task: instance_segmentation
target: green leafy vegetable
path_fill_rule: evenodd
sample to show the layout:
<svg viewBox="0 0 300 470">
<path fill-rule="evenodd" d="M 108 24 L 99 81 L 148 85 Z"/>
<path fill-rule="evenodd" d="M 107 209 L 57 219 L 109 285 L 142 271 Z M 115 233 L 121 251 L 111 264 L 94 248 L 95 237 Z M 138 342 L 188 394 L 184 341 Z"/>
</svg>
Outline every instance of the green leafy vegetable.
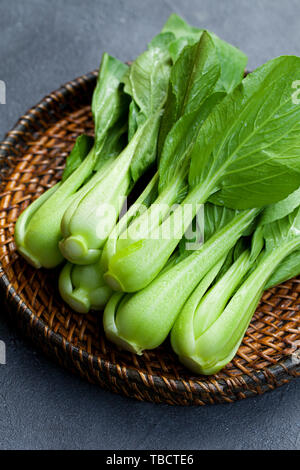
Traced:
<svg viewBox="0 0 300 470">
<path fill-rule="evenodd" d="M 158 175 L 156 174 L 137 200 L 123 216 L 113 230 L 100 257 L 94 264 L 84 265 L 74 265 L 71 263 L 67 262 L 60 273 L 59 282 L 59 290 L 62 298 L 72 309 L 80 313 L 88 313 L 91 309 L 96 310 L 100 310 L 105 307 L 113 291 L 104 282 L 103 275 L 107 268 L 107 262 L 110 252 L 114 251 L 117 238 L 126 229 L 128 225 L 138 214 L 142 213 L 153 200 L 157 193 L 157 187 Z"/>
<path fill-rule="evenodd" d="M 119 257 L 124 252 L 135 252 L 134 246 L 140 243 L 142 239 L 156 237 L 156 232 L 160 230 L 159 226 L 170 212 L 172 204 L 180 201 L 186 192 L 186 181 L 190 160 L 190 154 L 200 127 L 215 105 L 224 97 L 224 93 L 212 93 L 220 76 L 220 67 L 213 42 L 207 32 L 203 34 L 199 42 L 192 46 L 186 47 L 171 70 L 170 85 L 166 108 L 161 126 L 160 133 L 165 141 L 159 163 L 159 195 L 152 207 L 129 227 L 126 233 L 128 239 L 124 240 L 124 235 L 115 245 L 115 253 L 110 252 L 109 263 L 109 270 L 115 256 Z M 108 273 L 105 277 L 112 287 L 118 287 L 118 281 Z M 133 288 L 128 285 L 122 287 L 127 291 L 137 290 L 135 281 L 132 277 L 128 279 Z M 183 71 L 188 72 L 185 80 L 181 79 Z M 136 278 L 140 275 L 135 270 Z M 169 116 L 172 116 L 171 123 Z"/>
<path fill-rule="evenodd" d="M 297 250 L 285 258 L 278 266 L 269 279 L 266 284 L 265 289 L 268 289 L 284 282 L 290 279 L 300 275 L 300 250 Z"/>
<path fill-rule="evenodd" d="M 258 213 L 258 209 L 251 209 L 236 215 L 232 210 L 232 220 L 211 237 L 201 248 L 163 271 L 160 275 L 145 288 L 134 294 L 121 294 L 117 293 L 112 296 L 104 311 L 104 327 L 107 337 L 123 348 L 140 354 L 145 349 L 151 349 L 160 345 L 168 335 L 178 314 L 191 293 L 197 285 L 219 261 L 223 259 Z"/>
<path fill-rule="evenodd" d="M 103 281 L 103 274 L 99 262 L 85 266 L 73 265 L 67 261 L 61 272 L 59 278 L 59 291 L 63 299 L 76 311 L 80 313 L 88 313 L 91 309 L 96 310 L 102 310 L 110 298 L 112 291 Z"/>
<path fill-rule="evenodd" d="M 261 296 L 264 290 L 276 280 L 286 280 L 290 275 L 290 266 L 291 256 L 299 253 L 300 243 L 300 212 L 298 199 L 298 207 L 284 217 L 264 225 L 258 225 L 252 241 L 252 253 L 245 251 L 216 284 L 204 295 L 200 284 L 184 306 L 174 325 L 171 335 L 171 340 L 174 351 L 178 354 L 181 361 L 196 373 L 209 374 L 215 374 L 233 358 L 241 342 Z M 274 213 L 278 214 L 284 205 L 278 202 L 278 212 L 274 206 Z M 265 241 L 265 248 L 259 241 L 262 235 Z M 298 258 L 298 274 L 300 271 L 299 256 Z M 270 278 L 275 273 L 275 277 L 272 282 Z M 245 278 L 245 274 L 252 268 Z M 276 272 L 279 265 L 276 278 Z"/>
<path fill-rule="evenodd" d="M 270 205 L 266 207 L 262 214 L 260 221 L 260 225 L 262 225 L 273 222 L 284 217 L 293 211 L 297 207 L 299 206 L 300 196 L 300 187 L 297 189 L 286 198 L 281 201 L 274 204 L 270 204 Z"/>
<path fill-rule="evenodd" d="M 201 150 L 201 158 L 192 158 L 190 181 L 193 186 L 204 180 L 214 178 L 218 180 L 215 193 L 210 199 L 214 202 L 231 207 L 243 209 L 253 205 L 257 207 L 275 202 L 285 197 L 299 186 L 299 168 L 298 149 L 300 107 L 292 102 L 291 87 L 294 79 L 299 73 L 300 61 L 299 57 L 287 56 L 272 60 L 247 76 L 234 92 L 224 99 L 207 120 L 194 149 L 194 155 L 198 156 Z"/>
<path fill-rule="evenodd" d="M 244 53 L 230 44 L 220 39 L 214 34 L 210 32 L 212 38 L 216 47 L 219 60 L 221 64 L 221 74 L 219 84 L 220 90 L 228 92 L 232 91 L 241 80 L 243 77 L 244 71 L 247 64 L 247 58 Z M 170 52 L 175 60 L 180 54 L 186 45 L 191 45 L 198 42 L 204 30 L 193 27 L 189 25 L 181 18 L 177 14 L 172 14 L 169 18 L 161 32 L 170 32 L 175 35 L 176 39 L 170 46 Z"/>
<path fill-rule="evenodd" d="M 171 60 L 166 46 L 170 38 L 170 34 L 164 33 L 150 43 L 148 50 L 140 55 L 131 66 L 123 80 L 125 84 L 125 92 L 131 96 L 129 129 L 131 139 L 128 144 L 111 166 L 109 174 L 100 181 L 96 182 L 82 198 L 74 200 L 69 206 L 64 216 L 62 223 L 63 240 L 59 244 L 62 253 L 69 261 L 79 264 L 87 264 L 96 262 L 100 255 L 105 242 L 115 224 L 124 201 L 134 184 L 151 164 L 155 161 L 156 155 L 157 139 L 162 111 L 167 94 L 171 64 Z"/>
<path fill-rule="evenodd" d="M 63 182 L 78 168 L 89 153 L 92 148 L 94 143 L 94 139 L 85 135 L 80 135 L 77 139 L 73 148 L 66 161 L 66 165 L 62 175 L 61 182 Z"/>
<path fill-rule="evenodd" d="M 67 165 L 61 182 L 55 186 L 55 191 L 51 189 L 26 209 L 18 219 L 15 229 L 15 238 L 17 249 L 27 261 L 37 268 L 42 267 L 51 268 L 56 266 L 64 259 L 58 247 L 58 243 L 62 236 L 60 226 L 63 215 L 70 203 L 78 196 L 78 191 L 82 195 L 93 181 L 102 179 L 108 169 L 110 162 L 107 158 L 103 144 L 109 138 L 110 130 L 119 125 L 124 130 L 124 114 L 128 108 L 128 101 L 120 90 L 120 81 L 128 67 L 104 53 L 100 69 L 99 76 L 93 100 L 93 114 L 95 122 L 95 143 L 91 149 L 91 139 L 86 136 L 79 137 L 67 161 Z M 93 171 L 96 165 L 101 168 L 93 175 Z M 89 180 L 84 190 L 81 186 Z M 103 163 L 99 164 L 103 158 Z"/>
<path fill-rule="evenodd" d="M 299 128 L 300 107 L 292 102 L 291 93 L 292 83 L 300 73 L 300 57 L 288 56 L 272 60 L 249 75 L 215 107 L 200 128 L 199 135 L 192 149 L 189 175 L 190 191 L 179 207 L 166 219 L 162 222 L 154 236 L 139 240 L 125 249 L 116 252 L 110 261 L 106 280 L 114 289 L 132 292 L 141 289 L 150 283 L 160 271 L 179 242 L 195 215 L 199 204 L 204 203 L 208 200 L 236 209 L 244 209 L 252 207 L 261 207 L 280 200 L 287 196 L 300 185 Z M 188 215 L 182 215 L 183 208 L 189 204 L 192 209 Z M 172 236 L 166 236 L 171 226 L 173 229 Z"/>
<path fill-rule="evenodd" d="M 150 41 L 147 49 L 128 66 L 107 54 L 103 55 L 91 105 L 94 124 L 94 137 L 80 135 L 67 159 L 61 180 L 32 203 L 19 217 L 15 229 L 15 243 L 20 254 L 34 266 L 51 268 L 66 260 L 59 277 L 59 292 L 64 301 L 75 311 L 83 313 L 104 308 L 103 323 L 106 336 L 121 348 L 141 355 L 145 349 L 157 348 L 170 334 L 172 346 L 180 361 L 196 373 L 215 374 L 234 357 L 264 290 L 300 274 L 300 107 L 293 98 L 294 81 L 300 77 L 300 57 L 283 56 L 268 62 L 244 78 L 247 58 L 241 51 L 206 30 L 190 26 L 174 13 L 167 21 L 161 32 Z M 136 193 L 137 199 L 122 216 L 127 196 L 133 201 Z M 147 185 L 141 176 L 146 172 Z"/>
</svg>

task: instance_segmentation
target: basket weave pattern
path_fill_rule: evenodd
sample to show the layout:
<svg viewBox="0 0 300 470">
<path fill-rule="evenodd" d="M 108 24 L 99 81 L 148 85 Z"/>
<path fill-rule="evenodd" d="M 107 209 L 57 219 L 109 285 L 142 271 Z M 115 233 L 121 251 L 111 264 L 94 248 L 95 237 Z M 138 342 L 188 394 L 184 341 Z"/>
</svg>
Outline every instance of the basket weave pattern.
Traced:
<svg viewBox="0 0 300 470">
<path fill-rule="evenodd" d="M 77 136 L 83 133 L 93 134 L 93 125 L 89 106 L 96 79 L 94 72 L 70 82 L 46 98 L 22 117 L 0 146 L 1 195 L 0 200 L 0 285 L 3 299 L 15 323 L 47 354 L 57 359 L 63 366 L 89 380 L 115 392 L 142 400 L 182 405 L 230 402 L 270 390 L 300 375 L 299 361 L 295 361 L 295 349 L 300 346 L 300 279 L 294 279 L 265 293 L 236 356 L 232 362 L 218 374 L 212 377 L 194 376 L 179 363 L 168 343 L 153 351 L 147 351 L 142 357 L 119 351 L 106 340 L 102 330 L 101 313 L 94 312 L 85 316 L 74 313 L 60 298 L 57 287 L 58 270 L 34 270 L 17 254 L 13 238 L 14 226 L 19 214 L 36 198 L 60 178 L 65 160 Z"/>
</svg>

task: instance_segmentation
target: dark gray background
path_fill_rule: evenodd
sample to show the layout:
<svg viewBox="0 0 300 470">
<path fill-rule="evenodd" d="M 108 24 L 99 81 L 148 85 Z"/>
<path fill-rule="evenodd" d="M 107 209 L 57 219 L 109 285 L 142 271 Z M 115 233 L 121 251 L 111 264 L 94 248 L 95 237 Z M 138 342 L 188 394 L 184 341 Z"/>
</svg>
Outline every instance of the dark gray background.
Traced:
<svg viewBox="0 0 300 470">
<path fill-rule="evenodd" d="M 9 326 L 1 313 L 0 322 L 0 338 L 7 343 L 7 366 L 0 365 L 0 449 L 7 449 L 267 449 L 300 449 L 300 380 L 271 393 L 230 405 L 184 408 L 138 402 L 106 392 L 69 374 L 41 356 Z M 208 29 L 243 49 L 249 55 L 249 68 L 252 69 L 271 58 L 283 54 L 300 54 L 300 0 L 68 0 L 0 0 L 0 79 L 5 81 L 7 86 L 7 105 L 0 105 L 0 138 L 12 127 L 18 117 L 45 95 L 65 82 L 98 66 L 102 52 L 106 51 L 125 61 L 133 58 L 144 49 L 147 41 L 157 33 L 171 12 L 181 14 L 194 25 Z"/>
</svg>

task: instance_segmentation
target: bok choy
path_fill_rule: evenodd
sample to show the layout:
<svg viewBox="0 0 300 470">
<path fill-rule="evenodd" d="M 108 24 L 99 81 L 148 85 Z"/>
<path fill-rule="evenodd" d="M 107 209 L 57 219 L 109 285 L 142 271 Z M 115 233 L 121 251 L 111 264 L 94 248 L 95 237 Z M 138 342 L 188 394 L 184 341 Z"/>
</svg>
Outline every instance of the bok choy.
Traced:
<svg viewBox="0 0 300 470">
<path fill-rule="evenodd" d="M 155 232 L 149 237 L 142 237 L 127 247 L 117 250 L 109 261 L 108 271 L 105 276 L 106 282 L 115 290 L 132 292 L 142 289 L 153 281 L 165 264 L 190 224 L 196 213 L 198 205 L 208 200 L 235 209 L 244 209 L 263 206 L 281 200 L 298 187 L 300 182 L 299 133 L 300 106 L 292 101 L 291 91 L 293 82 L 300 76 L 300 58 L 292 56 L 284 56 L 270 61 L 249 75 L 230 93 L 217 104 L 202 125 L 191 149 L 191 165 L 189 171 L 189 191 L 179 207 L 160 223 Z M 178 162 L 173 152 L 162 153 L 160 164 L 166 167 L 165 178 L 172 174 Z M 178 128 L 176 138 L 180 142 L 185 140 L 188 129 Z M 191 211 L 183 211 L 187 206 L 191 207 Z M 170 226 L 173 230 L 170 236 Z"/>
<path fill-rule="evenodd" d="M 133 63 L 123 80 L 125 86 L 124 90 L 131 98 L 129 121 L 129 143 L 115 160 L 105 178 L 93 185 L 83 197 L 75 200 L 70 204 L 64 215 L 61 226 L 63 237 L 59 245 L 61 251 L 65 258 L 74 263 L 81 264 L 88 264 L 96 261 L 107 238 L 114 226 L 126 197 L 135 183 L 146 170 L 156 160 L 157 137 L 163 108 L 167 97 L 171 60 L 168 50 L 168 43 L 175 39 L 171 33 L 162 33 L 152 40 L 147 51 L 141 54 Z"/>
<path fill-rule="evenodd" d="M 141 354 L 144 349 L 152 349 L 160 345 L 168 335 L 182 307 L 196 286 L 213 268 L 213 274 L 217 275 L 229 251 L 253 221 L 260 211 L 259 209 L 250 209 L 238 212 L 225 209 L 225 217 L 219 217 L 219 228 L 198 250 L 194 251 L 188 256 L 168 266 L 145 288 L 133 294 L 115 293 L 110 299 L 105 309 L 103 320 L 105 332 L 108 338 L 122 348 Z M 218 268 L 215 273 L 216 264 Z"/>
<path fill-rule="evenodd" d="M 224 81 L 220 84 L 220 77 L 222 73 L 220 61 L 217 54 L 216 46 L 208 33 L 204 32 L 200 34 L 200 40 L 185 48 L 180 55 L 171 70 L 171 76 L 166 109 L 162 119 L 162 124 L 160 132 L 160 142 L 171 124 L 167 116 L 172 115 L 174 129 L 177 123 L 189 130 L 184 143 L 174 140 L 174 131 L 170 132 L 166 144 L 166 152 L 181 151 L 184 145 L 188 148 L 189 143 L 215 104 L 223 98 L 226 93 L 220 92 L 212 92 L 216 89 L 222 89 Z M 132 208 L 124 219 L 113 229 L 104 248 L 101 263 L 101 271 L 107 270 L 108 262 L 117 250 L 129 245 L 138 236 L 150 236 L 151 231 L 156 228 L 157 220 L 162 220 L 168 213 L 172 204 L 179 202 L 185 196 L 187 184 L 187 175 L 189 163 L 188 152 L 184 152 L 188 155 L 182 155 L 176 169 L 164 186 L 160 180 L 160 189 L 155 200 L 148 211 L 144 211 L 139 217 L 132 217 Z M 165 169 L 158 166 L 158 172 L 145 190 L 141 197 L 143 199 L 149 193 L 153 193 L 152 187 L 154 180 L 158 180 L 159 175 L 164 173 Z M 70 292 L 66 293 L 60 282 L 62 297 L 70 304 Z M 188 80 L 183 81 L 181 73 L 184 68 L 189 74 Z M 245 60 L 241 60 L 239 71 L 239 79 L 242 74 Z M 99 288 L 103 283 L 103 279 L 99 278 Z M 235 50 L 238 56 L 242 55 L 239 50 Z M 72 272 L 64 268 L 63 273 Z M 78 301 L 78 289 L 75 289 L 76 295 Z M 229 67 L 225 63 L 223 68 Z M 137 204 L 141 203 L 139 197 Z M 234 49 L 229 44 L 228 48 Z M 129 130 L 133 126 L 129 124 Z M 171 108 L 175 112 L 170 112 Z M 73 283 L 69 282 L 69 286 Z"/>
<path fill-rule="evenodd" d="M 176 321 L 171 334 L 172 347 L 179 356 L 180 361 L 196 373 L 209 374 L 217 373 L 221 369 L 233 358 L 242 340 L 264 290 L 273 283 L 272 276 L 280 266 L 288 266 L 288 259 L 291 260 L 292 254 L 300 248 L 300 220 L 299 197 L 298 206 L 284 217 L 264 225 L 260 224 L 256 231 L 264 241 L 264 246 L 257 260 L 251 259 L 250 253 L 245 252 L 229 269 L 219 281 L 203 296 L 200 283 L 186 303 Z M 286 278 L 282 277 L 282 282 L 291 276 L 285 271 Z M 297 272 L 292 274 L 300 274 L 300 266 L 298 262 Z M 250 274 L 246 274 L 252 264 Z"/>
<path fill-rule="evenodd" d="M 147 249 L 146 245 L 154 239 L 158 241 L 160 232 L 163 228 L 165 219 L 169 220 L 168 216 L 172 205 L 181 201 L 186 194 L 188 185 L 187 179 L 189 170 L 191 153 L 202 125 L 213 109 L 224 97 L 226 93 L 220 90 L 224 88 L 225 80 L 220 81 L 224 70 L 232 65 L 221 61 L 218 55 L 216 46 L 209 33 L 203 32 L 199 41 L 192 45 L 184 47 L 171 70 L 170 84 L 167 102 L 161 125 L 159 139 L 159 175 L 158 198 L 145 214 L 135 220 L 116 242 L 115 253 L 110 254 L 108 271 L 105 277 L 107 283 L 114 289 L 132 292 L 144 287 L 160 270 L 165 263 L 178 242 L 172 245 L 172 250 L 167 254 L 166 250 L 159 264 L 150 262 L 149 254 L 152 248 Z M 241 62 L 238 76 L 242 76 L 244 62 Z M 145 254 L 144 262 L 136 263 L 137 259 Z M 130 272 L 130 263 L 135 264 L 135 270 Z M 180 230 L 179 239 L 183 236 Z"/>
<path fill-rule="evenodd" d="M 60 181 L 43 194 L 21 213 L 15 228 L 15 241 L 19 253 L 36 268 L 52 268 L 65 261 L 59 276 L 59 292 L 64 301 L 74 310 L 81 313 L 104 309 L 103 322 L 105 335 L 120 348 L 139 354 L 159 346 L 170 334 L 171 344 L 180 361 L 195 373 L 215 374 L 234 357 L 264 290 L 300 274 L 300 107 L 294 96 L 294 82 L 300 78 L 300 57 L 282 56 L 268 62 L 244 78 L 247 58 L 241 51 L 206 30 L 192 27 L 176 15 L 171 15 L 160 33 L 152 39 L 146 50 L 128 66 L 107 54 L 103 56 L 91 105 L 94 124 L 94 136 L 80 135 L 67 158 Z M 134 203 L 125 208 L 127 196 Z"/>
<path fill-rule="evenodd" d="M 104 53 L 101 63 L 97 85 L 94 92 L 92 104 L 92 109 L 95 126 L 95 141 L 87 136 L 82 136 L 78 138 L 74 147 L 67 160 L 67 164 L 61 181 L 51 188 L 27 208 L 18 219 L 15 229 L 15 240 L 18 251 L 28 262 L 37 268 L 43 267 L 51 268 L 56 266 L 63 261 L 63 257 L 59 249 L 58 244 L 62 236 L 60 227 L 62 218 L 69 204 L 78 196 L 82 197 L 91 185 L 101 180 L 108 171 L 115 156 L 115 150 L 120 148 L 120 140 L 126 128 L 126 114 L 128 110 L 128 99 L 120 88 L 120 82 L 128 68 L 126 65 Z"/>
<path fill-rule="evenodd" d="M 59 291 L 62 297 L 69 306 L 79 313 L 87 313 L 91 310 L 100 310 L 104 308 L 110 298 L 112 291 L 103 281 L 103 271 L 101 270 L 100 259 L 96 263 L 87 265 L 75 265 L 69 262 L 66 263 L 61 272 L 59 278 Z"/>
</svg>

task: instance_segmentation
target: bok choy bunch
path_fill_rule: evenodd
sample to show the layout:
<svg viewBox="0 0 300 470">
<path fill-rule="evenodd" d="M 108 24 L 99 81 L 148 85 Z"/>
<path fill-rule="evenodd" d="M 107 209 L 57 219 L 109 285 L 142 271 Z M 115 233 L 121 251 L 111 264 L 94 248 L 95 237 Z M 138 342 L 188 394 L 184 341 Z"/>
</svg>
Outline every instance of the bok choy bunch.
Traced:
<svg viewBox="0 0 300 470">
<path fill-rule="evenodd" d="M 141 354 L 144 349 L 152 349 L 157 347 L 165 340 L 184 304 L 194 289 L 203 278 L 207 289 L 219 271 L 229 252 L 247 229 L 259 213 L 260 209 L 250 209 L 242 211 L 234 211 L 221 207 L 221 214 L 214 223 L 216 231 L 209 233 L 210 237 L 201 247 L 190 254 L 171 263 L 145 288 L 133 294 L 115 293 L 110 299 L 105 309 L 103 319 L 105 332 L 108 338 L 122 348 Z"/>
<path fill-rule="evenodd" d="M 18 251 L 28 262 L 37 268 L 43 267 L 50 268 L 54 267 L 63 261 L 63 257 L 57 245 L 62 237 L 61 230 L 61 220 L 70 203 L 78 197 L 83 197 L 90 187 L 98 182 L 110 172 L 110 168 L 115 157 L 122 147 L 122 137 L 127 128 L 128 98 L 120 88 L 121 80 L 128 69 L 126 65 L 104 53 L 101 64 L 97 84 L 93 96 L 92 107 L 95 129 L 95 140 L 83 135 L 78 138 L 72 151 L 67 160 L 67 164 L 61 181 L 47 191 L 30 205 L 18 218 L 15 229 L 15 240 Z"/>
<path fill-rule="evenodd" d="M 249 75 L 213 109 L 202 125 L 191 147 L 188 194 L 177 208 L 159 224 L 156 230 L 148 237 L 143 237 L 118 250 L 109 260 L 108 271 L 105 276 L 107 283 L 115 290 L 133 292 L 142 289 L 152 282 L 164 266 L 196 214 L 198 205 L 204 203 L 208 200 L 235 209 L 244 209 L 264 206 L 282 199 L 299 186 L 300 178 L 299 137 L 300 107 L 292 101 L 291 93 L 293 81 L 300 75 L 300 58 L 292 56 L 284 56 L 268 62 Z M 160 175 L 162 183 L 171 177 L 185 149 L 178 152 L 162 152 L 160 164 L 166 169 L 164 176 Z M 185 128 L 178 125 L 172 141 L 184 143 L 191 125 Z M 190 207 L 191 211 L 185 211 L 184 207 Z M 173 230 L 170 236 L 170 226 Z"/>
<path fill-rule="evenodd" d="M 268 62 L 243 78 L 247 59 L 241 51 L 206 30 L 191 27 L 176 15 L 171 15 L 161 31 L 149 44 L 147 49 L 128 66 L 107 54 L 103 56 L 91 105 L 94 124 L 94 138 L 84 134 L 78 137 L 69 155 L 60 181 L 32 203 L 20 216 L 15 226 L 15 240 L 18 251 L 32 266 L 52 268 L 66 260 L 59 276 L 59 293 L 72 309 L 81 313 L 104 309 L 103 322 L 106 337 L 121 348 L 139 354 L 159 346 L 170 334 L 171 344 L 180 361 L 196 373 L 214 374 L 232 359 L 238 348 L 264 290 L 300 273 L 300 105 L 293 98 L 294 81 L 300 77 L 300 57 L 282 56 Z M 204 222 L 194 239 L 191 235 L 202 214 Z M 127 196 L 136 202 L 121 216 Z"/>
<path fill-rule="evenodd" d="M 184 47 L 171 70 L 170 84 L 167 102 L 161 125 L 159 139 L 159 174 L 158 197 L 145 213 L 133 221 L 118 239 L 114 245 L 114 251 L 108 252 L 108 271 L 105 276 L 105 280 L 113 289 L 131 292 L 139 290 L 150 282 L 159 272 L 183 235 L 181 223 L 176 221 L 174 227 L 176 234 L 176 242 L 169 240 L 170 249 L 162 251 L 157 245 L 164 246 L 164 241 L 160 239 L 160 232 L 164 235 L 164 225 L 168 227 L 170 209 L 172 205 L 181 201 L 186 195 L 188 184 L 187 180 L 190 164 L 191 154 L 201 127 L 213 109 L 225 97 L 224 86 L 230 89 L 232 82 L 226 83 L 224 76 L 228 68 L 237 70 L 236 79 L 241 80 L 245 62 L 243 58 L 234 65 L 220 59 L 217 46 L 209 33 L 203 32 L 198 42 Z M 192 203 L 192 215 L 186 223 L 185 230 L 195 215 L 195 209 L 198 202 L 195 197 Z M 153 250 L 159 249 L 159 261 L 155 262 Z M 232 51 L 232 46 L 228 45 L 233 55 L 240 57 L 240 51 Z"/>
<path fill-rule="evenodd" d="M 293 260 L 293 254 L 300 250 L 300 200 L 299 191 L 291 196 L 298 205 L 294 210 L 290 197 L 284 211 L 290 212 L 277 220 L 283 207 L 281 203 L 269 208 L 268 214 L 264 215 L 254 234 L 253 240 L 260 240 L 263 244 L 258 248 L 253 245 L 257 255 L 251 257 L 251 253 L 247 250 L 237 259 L 223 276 L 206 293 L 201 282 L 185 304 L 172 329 L 171 338 L 172 347 L 179 356 L 180 361 L 193 371 L 197 373 L 212 374 L 216 373 L 231 361 L 239 347 L 264 290 L 268 287 L 288 279 L 300 273 L 299 256 L 297 268 Z M 267 219 L 272 215 L 275 220 L 267 223 Z"/>
<path fill-rule="evenodd" d="M 104 273 L 107 267 L 107 253 L 114 249 L 114 244 L 117 236 L 111 236 L 107 242 L 100 258 L 95 263 L 87 265 L 75 265 L 69 262 L 63 267 L 59 277 L 59 288 L 60 294 L 64 301 L 70 305 L 74 310 L 80 313 L 88 313 L 91 309 L 96 310 L 100 310 L 104 308 L 112 293 L 111 289 L 104 281 Z M 157 185 L 158 175 L 156 174 L 136 201 L 123 216 L 113 230 L 114 235 L 119 234 L 126 229 L 127 223 L 135 217 L 141 210 L 152 202 L 157 194 Z"/>
<path fill-rule="evenodd" d="M 225 84 L 230 88 L 233 78 L 226 72 L 226 68 L 233 70 L 232 64 L 226 63 L 225 59 L 220 60 L 217 51 L 217 47 L 208 32 L 197 32 L 198 42 L 194 39 L 190 30 L 184 23 L 186 33 L 191 35 L 189 40 L 193 45 L 185 47 L 178 55 L 172 68 L 166 108 L 162 120 L 159 137 L 161 146 L 164 137 L 172 125 L 176 128 L 176 124 L 189 130 L 184 142 L 176 141 L 172 145 L 174 132 L 170 132 L 164 150 L 165 152 L 184 151 L 176 168 L 165 185 L 158 185 L 159 176 L 164 174 L 166 169 L 158 163 L 158 171 L 145 190 L 123 219 L 113 229 L 104 248 L 99 268 L 101 273 L 107 270 L 109 260 L 117 250 L 128 246 L 139 237 L 151 237 L 152 231 L 156 229 L 157 223 L 167 216 L 173 204 L 180 202 L 186 193 L 188 168 L 190 163 L 188 150 L 195 135 L 214 105 L 224 97 L 225 93 L 217 90 L 223 90 Z M 92 291 L 87 292 L 77 288 L 72 282 L 72 268 L 63 268 L 59 283 L 61 296 L 72 306 L 79 308 L 79 297 L 86 306 L 81 307 L 80 311 L 87 311 L 89 303 L 85 303 L 85 295 L 92 296 Z M 223 43 L 223 50 L 230 50 L 234 56 L 239 57 L 239 66 L 234 69 L 237 80 L 241 80 L 245 63 L 245 56 L 238 50 L 216 38 L 215 43 Z M 100 274 L 95 289 L 102 289 L 104 281 Z M 189 74 L 184 81 L 181 73 L 184 68 Z M 151 204 L 149 210 L 139 211 L 136 207 L 142 204 L 143 210 Z M 76 269 L 78 282 L 80 270 Z M 87 270 L 82 271 L 83 278 Z M 85 285 L 84 278 L 80 285 Z M 137 269 L 136 276 L 140 274 Z M 171 44 L 177 43 L 177 39 Z M 129 122 L 129 130 L 132 127 Z M 70 291 L 72 284 L 74 289 Z M 187 151 L 183 150 L 186 145 Z"/>
<path fill-rule="evenodd" d="M 168 48 L 170 43 L 176 39 L 172 33 L 161 33 L 153 39 L 149 45 L 148 50 L 143 53 L 133 62 L 123 80 L 124 90 L 131 99 L 128 124 L 129 132 L 129 142 L 110 167 L 109 172 L 104 179 L 98 181 L 81 197 L 74 199 L 65 212 L 62 221 L 61 227 L 63 238 L 59 243 L 60 249 L 65 258 L 76 264 L 85 264 L 94 263 L 99 257 L 104 244 L 116 222 L 123 204 L 126 198 L 136 182 L 147 169 L 155 162 L 157 150 L 157 140 L 160 122 L 167 95 L 170 71 L 172 63 Z"/>
<path fill-rule="evenodd" d="M 78 264 L 84 264 L 93 263 L 99 255 L 104 244 L 115 224 L 124 201 L 135 183 L 149 166 L 155 161 L 157 152 L 157 141 L 161 118 L 168 93 L 171 66 L 185 43 L 189 44 L 198 41 L 203 32 L 190 27 L 176 16 L 172 16 L 165 25 L 161 33 L 150 42 L 148 49 L 135 60 L 123 80 L 125 86 L 124 90 L 131 98 L 129 118 L 129 143 L 113 164 L 107 177 L 95 185 L 81 198 L 76 198 L 69 206 L 63 217 L 61 226 L 63 238 L 59 245 L 62 253 L 69 261 Z M 213 70 L 207 69 L 207 76 L 201 81 L 194 81 L 190 91 L 196 103 L 192 105 L 188 111 L 192 111 L 213 84 L 214 76 L 217 72 L 213 56 L 212 60 Z M 244 54 L 215 37 L 218 52 L 223 59 L 224 65 L 229 69 L 228 58 L 230 50 L 235 63 L 239 63 L 238 75 L 242 75 L 245 64 L 245 58 Z M 220 80 L 219 90 L 223 90 L 223 83 L 230 82 L 230 86 L 235 78 L 233 74 L 225 71 Z M 195 62 L 188 64 L 188 58 L 184 62 L 191 69 Z M 202 122 L 205 118 L 205 110 L 203 110 Z M 177 103 L 179 108 L 182 108 L 183 103 Z M 174 189 L 170 197 L 174 200 Z M 181 109 L 177 109 L 178 119 Z M 195 50 L 195 56 L 200 54 Z M 186 101 L 183 96 L 180 101 Z M 230 70 L 234 68 L 231 63 Z"/>
</svg>

